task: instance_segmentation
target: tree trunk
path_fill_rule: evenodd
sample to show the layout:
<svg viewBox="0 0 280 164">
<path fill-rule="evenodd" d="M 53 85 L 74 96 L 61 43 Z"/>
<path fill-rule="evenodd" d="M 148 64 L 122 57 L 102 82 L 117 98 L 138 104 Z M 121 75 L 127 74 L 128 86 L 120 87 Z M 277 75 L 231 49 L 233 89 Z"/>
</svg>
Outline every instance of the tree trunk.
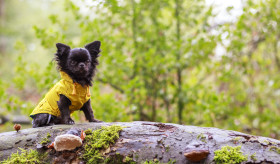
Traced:
<svg viewBox="0 0 280 164">
<path fill-rule="evenodd" d="M 213 163 L 214 155 L 215 151 L 226 145 L 234 147 L 241 145 L 241 150 L 245 156 L 247 154 L 247 161 L 242 163 L 280 163 L 280 141 L 274 139 L 263 137 L 254 136 L 234 131 L 221 130 L 216 128 L 210 128 L 190 126 L 186 126 L 174 124 L 168 124 L 149 122 L 132 122 L 128 123 L 91 123 L 71 125 L 58 125 L 46 127 L 26 129 L 12 132 L 0 133 L 0 161 L 5 159 L 17 151 L 19 147 L 26 149 L 36 149 L 43 138 L 47 137 L 47 133 L 51 134 L 50 140 L 53 141 L 56 136 L 61 134 L 65 134 L 69 129 L 74 128 L 84 130 L 89 128 L 94 130 L 98 129 L 102 126 L 108 126 L 114 124 L 126 127 L 120 132 L 120 137 L 111 148 L 106 151 L 106 156 L 110 157 L 118 155 L 124 157 L 130 157 L 137 163 L 141 163 L 147 160 L 152 161 L 156 160 L 162 163 L 165 163 L 176 160 L 177 164 L 192 163 L 193 159 L 185 157 L 186 153 L 204 151 L 209 151 L 209 155 L 204 159 L 203 159 L 198 163 Z M 61 154 L 53 153 L 48 156 L 51 163 Z M 80 152 L 78 149 L 74 151 Z M 66 155 L 62 156 L 66 158 Z"/>
<path fill-rule="evenodd" d="M 3 27 L 4 29 L 5 17 L 5 0 L 0 0 L 0 31 Z M 4 38 L 1 34 L 0 32 L 0 55 L 3 54 L 4 54 L 5 50 Z"/>
<path fill-rule="evenodd" d="M 182 70 L 183 72 L 182 67 L 181 65 L 176 68 L 177 78 L 177 94 L 178 100 L 177 104 L 178 112 L 178 123 L 181 124 L 182 124 L 183 111 L 185 104 L 184 106 L 182 91 Z M 176 57 L 177 63 L 180 63 L 181 57 L 181 44 L 180 46 L 181 38 L 181 30 L 180 25 L 181 27 L 180 11 L 181 1 L 179 0 L 175 0 L 176 7 L 175 8 L 176 26 L 176 36 L 178 44 L 177 48 L 177 52 Z"/>
</svg>

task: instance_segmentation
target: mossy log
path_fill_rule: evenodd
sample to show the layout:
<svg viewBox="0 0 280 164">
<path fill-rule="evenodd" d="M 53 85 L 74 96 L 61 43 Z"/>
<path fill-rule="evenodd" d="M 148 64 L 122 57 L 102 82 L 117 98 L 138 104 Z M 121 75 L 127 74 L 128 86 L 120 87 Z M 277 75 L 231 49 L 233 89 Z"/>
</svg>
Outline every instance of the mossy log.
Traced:
<svg viewBox="0 0 280 164">
<path fill-rule="evenodd" d="M 18 131 L 0 133 L 0 161 L 7 159 L 13 153 L 17 152 L 19 148 L 31 149 L 48 152 L 48 161 L 51 163 L 65 162 L 74 163 L 83 163 L 82 159 L 78 158 L 81 154 L 83 147 L 71 151 L 67 151 L 58 153 L 48 149 L 42 149 L 41 142 L 48 138 L 51 142 L 57 136 L 65 133 L 71 129 L 79 129 L 83 130 L 90 129 L 94 130 L 99 129 L 103 126 L 109 126 L 115 124 L 126 127 L 120 133 L 119 139 L 107 149 L 102 151 L 102 155 L 106 158 L 121 158 L 118 163 L 142 163 L 146 161 L 153 161 L 156 163 L 179 163 L 177 164 L 192 163 L 210 163 L 214 162 L 215 151 L 220 150 L 224 146 L 236 147 L 241 146 L 240 152 L 247 158 L 243 163 L 280 163 L 280 141 L 266 137 L 254 136 L 234 131 L 223 130 L 215 128 L 210 128 L 172 124 L 166 123 L 166 124 L 150 122 L 138 122 L 122 123 L 118 122 L 116 123 L 90 123 L 71 125 L 58 125 L 46 127 L 26 129 Z"/>
</svg>

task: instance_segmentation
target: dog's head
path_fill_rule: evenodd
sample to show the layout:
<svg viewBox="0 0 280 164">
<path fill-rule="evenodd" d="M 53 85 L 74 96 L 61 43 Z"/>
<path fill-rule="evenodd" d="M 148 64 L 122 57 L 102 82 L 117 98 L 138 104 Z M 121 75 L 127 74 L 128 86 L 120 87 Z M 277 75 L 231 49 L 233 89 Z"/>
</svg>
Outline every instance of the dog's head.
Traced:
<svg viewBox="0 0 280 164">
<path fill-rule="evenodd" d="M 67 45 L 61 43 L 57 43 L 56 45 L 57 49 L 57 53 L 55 55 L 55 61 L 56 59 L 58 65 L 58 69 L 65 72 L 72 78 L 74 82 L 77 82 L 83 85 L 92 85 L 91 81 L 93 76 L 95 75 L 96 67 L 99 64 L 97 58 L 99 57 L 100 49 L 100 45 L 101 45 L 100 41 L 95 41 L 91 43 L 90 43 L 85 46 L 85 48 L 76 48 L 72 49 Z"/>
</svg>

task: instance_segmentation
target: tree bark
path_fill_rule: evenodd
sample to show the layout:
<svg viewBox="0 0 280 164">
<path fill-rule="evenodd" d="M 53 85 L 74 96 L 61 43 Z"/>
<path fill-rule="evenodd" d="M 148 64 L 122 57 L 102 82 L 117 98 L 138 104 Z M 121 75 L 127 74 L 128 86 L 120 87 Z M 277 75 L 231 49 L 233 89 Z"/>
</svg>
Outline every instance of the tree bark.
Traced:
<svg viewBox="0 0 280 164">
<path fill-rule="evenodd" d="M 51 134 L 50 140 L 53 141 L 55 137 L 61 134 L 64 134 L 72 128 L 84 130 L 89 129 L 89 128 L 95 130 L 101 128 L 101 126 L 108 126 L 114 124 L 120 125 L 126 127 L 120 132 L 120 137 L 115 144 L 111 146 L 110 151 L 106 151 L 106 156 L 111 157 L 117 154 L 124 157 L 129 156 L 137 163 L 141 163 L 147 160 L 151 161 L 156 159 L 163 164 L 176 159 L 177 164 L 193 163 L 184 156 L 185 153 L 195 150 L 200 151 L 209 151 L 209 155 L 198 163 L 213 163 L 214 152 L 222 147 L 227 145 L 235 147 L 241 145 L 241 150 L 243 154 L 248 156 L 248 160 L 242 163 L 280 163 L 280 152 L 276 152 L 280 149 L 280 141 L 271 138 L 255 136 L 250 135 L 234 131 L 223 130 L 215 128 L 211 128 L 188 126 L 173 124 L 168 124 L 149 122 L 141 122 L 119 123 L 115 123 L 90 123 L 71 125 L 58 125 L 46 127 L 26 129 L 18 131 L 1 133 L 0 136 L 0 161 L 5 159 L 17 151 L 19 147 L 26 149 L 36 149 L 43 138 L 47 137 L 47 133 Z M 60 154 L 53 154 L 48 156 L 50 161 L 54 160 Z M 251 158 L 253 154 L 255 158 Z"/>
</svg>

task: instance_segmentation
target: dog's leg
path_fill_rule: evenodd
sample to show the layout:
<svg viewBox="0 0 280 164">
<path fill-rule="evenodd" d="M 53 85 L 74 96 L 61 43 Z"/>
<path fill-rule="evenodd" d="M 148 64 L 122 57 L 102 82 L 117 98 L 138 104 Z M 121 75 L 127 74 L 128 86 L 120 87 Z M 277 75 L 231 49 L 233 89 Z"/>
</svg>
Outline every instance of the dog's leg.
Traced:
<svg viewBox="0 0 280 164">
<path fill-rule="evenodd" d="M 43 113 L 39 114 L 34 115 L 32 123 L 32 127 L 34 128 L 38 127 L 47 126 L 47 125 L 49 114 Z"/>
<path fill-rule="evenodd" d="M 59 110 L 60 110 L 62 124 L 75 124 L 75 122 L 71 119 L 70 114 L 69 106 L 71 105 L 71 101 L 64 95 L 62 94 L 58 95 L 60 96 L 60 100 L 57 102 Z"/>
<path fill-rule="evenodd" d="M 62 122 L 60 117 L 58 117 L 51 115 L 51 117 L 50 121 L 48 125 L 50 126 L 58 124 L 61 124 Z"/>
<path fill-rule="evenodd" d="M 84 113 L 86 118 L 89 122 L 102 122 L 102 121 L 95 119 L 94 116 L 93 111 L 91 105 L 90 98 L 83 106 L 81 109 Z"/>
</svg>

